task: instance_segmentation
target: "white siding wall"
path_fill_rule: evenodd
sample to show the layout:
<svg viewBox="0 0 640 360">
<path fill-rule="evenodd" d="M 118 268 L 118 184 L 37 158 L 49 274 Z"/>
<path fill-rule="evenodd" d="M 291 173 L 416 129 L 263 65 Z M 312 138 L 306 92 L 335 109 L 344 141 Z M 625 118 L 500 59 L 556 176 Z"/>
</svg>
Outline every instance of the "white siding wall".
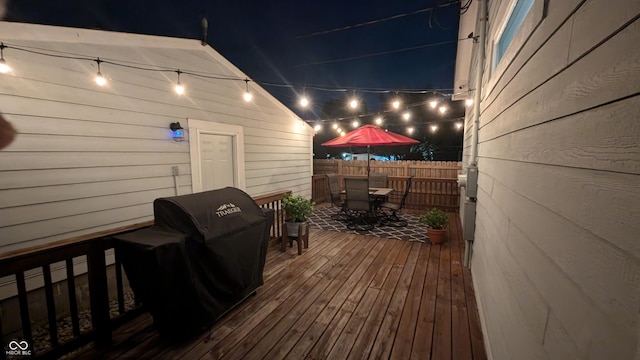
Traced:
<svg viewBox="0 0 640 360">
<path fill-rule="evenodd" d="M 183 74 L 181 79 L 188 93 L 182 97 L 173 93 L 176 73 L 137 70 L 103 63 L 100 68 L 110 84 L 102 89 L 92 81 L 96 71 L 96 62 L 49 57 L 7 48 L 4 57 L 14 70 L 14 75 L 0 75 L 0 109 L 19 132 L 16 142 L 0 152 L 0 253 L 146 220 L 153 219 L 152 201 L 158 197 L 175 195 L 172 167 L 179 166 L 180 194 L 191 193 L 189 142 L 173 142 L 168 127 L 171 122 L 179 121 L 187 129 L 187 118 L 244 126 L 246 187 L 251 196 L 286 189 L 310 197 L 311 146 L 309 126 L 301 126 L 298 118 L 270 95 L 253 83 L 248 84 L 255 97 L 252 103 L 243 102 L 244 82 L 199 78 Z M 0 22 L 0 38 L 5 44 L 86 56 L 146 67 L 153 65 L 225 76 L 244 77 L 241 72 L 209 47 L 202 47 L 198 41 Z"/>
<path fill-rule="evenodd" d="M 472 270 L 488 349 L 493 359 L 633 359 L 639 357 L 640 311 L 640 47 L 640 0 L 548 0 L 546 13 L 535 27 L 518 35 L 503 64 L 491 75 L 487 63 L 484 80 L 485 91 L 481 109 L 479 140 L 479 190 Z M 489 2 L 489 34 L 494 35 L 507 0 Z M 471 115 L 467 113 L 467 133 L 465 137 L 465 161 L 469 156 Z"/>
</svg>

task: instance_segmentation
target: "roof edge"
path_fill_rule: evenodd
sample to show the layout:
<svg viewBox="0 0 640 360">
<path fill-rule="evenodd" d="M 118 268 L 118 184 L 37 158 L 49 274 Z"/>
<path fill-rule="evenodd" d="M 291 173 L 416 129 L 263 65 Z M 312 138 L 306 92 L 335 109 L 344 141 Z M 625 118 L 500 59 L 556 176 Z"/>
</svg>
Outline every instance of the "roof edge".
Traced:
<svg viewBox="0 0 640 360">
<path fill-rule="evenodd" d="M 192 49 L 203 46 L 199 40 L 153 35 L 120 32 L 104 30 L 87 29 L 48 25 L 4 21 L 0 21 L 0 40 L 7 42 L 13 40 L 34 41 L 88 43 L 99 45 L 140 46 L 164 48 L 173 48 Z"/>
</svg>

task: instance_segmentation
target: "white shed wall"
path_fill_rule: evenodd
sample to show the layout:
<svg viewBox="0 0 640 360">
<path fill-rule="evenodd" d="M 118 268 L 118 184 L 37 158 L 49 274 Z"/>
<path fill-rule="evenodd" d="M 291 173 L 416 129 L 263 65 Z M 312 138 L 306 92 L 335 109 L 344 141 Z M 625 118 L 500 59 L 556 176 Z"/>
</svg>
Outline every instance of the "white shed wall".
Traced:
<svg viewBox="0 0 640 360">
<path fill-rule="evenodd" d="M 95 62 L 51 57 L 7 48 L 4 52 L 5 59 L 13 68 L 13 75 L 0 75 L 0 110 L 19 132 L 16 141 L 0 152 L 0 253 L 21 248 L 152 219 L 152 201 L 158 197 L 175 195 L 172 167 L 178 166 L 179 194 L 191 193 L 189 141 L 172 142 L 169 124 L 178 121 L 187 129 L 188 118 L 242 126 L 244 130 L 246 189 L 252 196 L 287 189 L 311 197 L 312 151 L 312 130 L 283 105 L 254 83 L 248 83 L 254 98 L 250 104 L 242 100 L 245 82 L 201 78 L 182 74 L 181 79 L 187 90 L 185 97 L 173 93 L 176 73 L 139 70 L 102 63 L 101 71 L 110 80 L 107 87 L 99 87 L 92 80 L 97 70 Z M 80 55 L 145 67 L 155 66 L 224 76 L 245 77 L 241 72 L 211 48 L 201 46 L 199 41 L 25 24 L 0 22 L 0 38 L 6 45 L 65 55 Z"/>
<path fill-rule="evenodd" d="M 633 359 L 639 357 L 640 311 L 640 145 L 640 7 L 639 0 L 548 0 L 540 21 L 531 29 L 519 33 L 505 56 L 507 62 L 499 65 L 493 74 L 489 71 L 491 50 L 489 43 L 483 85 L 486 89 L 481 107 L 479 139 L 479 188 L 472 270 L 489 356 L 495 359 Z M 489 1 L 489 35 L 494 35 L 509 0 Z M 472 114 L 467 114 L 464 161 L 468 162 Z M 472 73 L 477 65 L 476 58 L 472 64 Z"/>
</svg>

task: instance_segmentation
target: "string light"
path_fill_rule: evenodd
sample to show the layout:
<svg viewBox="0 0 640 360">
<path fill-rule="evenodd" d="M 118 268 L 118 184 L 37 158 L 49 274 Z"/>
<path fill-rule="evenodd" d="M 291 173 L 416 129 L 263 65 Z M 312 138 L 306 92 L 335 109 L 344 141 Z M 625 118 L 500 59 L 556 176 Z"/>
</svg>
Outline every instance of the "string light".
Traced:
<svg viewBox="0 0 640 360">
<path fill-rule="evenodd" d="M 399 109 L 400 105 L 400 101 L 397 96 L 397 95 L 396 93 L 396 97 L 392 103 L 393 108 L 395 109 Z"/>
<path fill-rule="evenodd" d="M 250 102 L 252 99 L 252 94 L 249 92 L 248 85 L 249 80 L 247 79 L 245 79 L 246 91 L 243 96 L 245 102 Z"/>
<path fill-rule="evenodd" d="M 5 43 L 0 43 L 0 73 L 4 73 L 3 74 L 10 72 L 11 68 L 7 65 L 3 55 L 3 50 L 7 47 L 3 44 Z"/>
<path fill-rule="evenodd" d="M 196 77 L 208 79 L 239 81 L 252 81 L 262 86 L 271 86 L 292 88 L 299 87 L 306 87 L 322 91 L 343 92 L 348 91 L 342 87 L 334 87 L 322 85 L 281 84 L 250 80 L 242 77 L 211 74 L 181 69 L 181 73 Z M 47 50 L 38 50 L 0 43 L 0 49 L 10 48 L 16 50 L 44 56 L 66 59 L 90 61 L 97 61 L 95 57 L 75 54 L 63 55 L 56 53 L 47 52 Z M 445 97 L 453 95 L 439 92 L 442 90 L 450 91 L 452 89 L 413 89 L 391 90 L 380 88 L 356 88 L 359 92 L 383 94 L 395 92 L 396 94 L 400 93 L 425 94 L 431 93 L 440 95 Z M 176 69 L 169 68 L 155 65 L 139 63 L 129 63 L 100 59 L 100 63 L 106 63 L 115 66 L 144 71 L 165 72 L 176 72 Z M 2 52 L 0 50 L 0 59 L 4 60 L 2 56 Z M 355 90 L 353 90 L 355 96 Z"/>
<path fill-rule="evenodd" d="M 430 128 L 432 132 L 436 132 L 438 130 L 438 126 L 436 125 L 431 125 Z"/>
<path fill-rule="evenodd" d="M 97 67 L 98 71 L 97 72 L 95 79 L 94 79 L 97 85 L 101 86 L 105 86 L 107 82 L 101 72 L 100 65 L 102 61 L 98 58 L 96 59 Z"/>
<path fill-rule="evenodd" d="M 456 129 L 459 130 L 463 127 L 463 126 L 462 122 L 457 122 L 455 125 Z"/>
<path fill-rule="evenodd" d="M 104 86 L 109 83 L 101 71 L 101 64 L 106 63 L 110 65 L 144 71 L 159 72 L 175 72 L 177 76 L 177 81 L 174 88 L 177 94 L 185 94 L 185 89 L 181 81 L 181 74 L 185 73 L 191 76 L 209 79 L 240 81 L 245 81 L 245 92 L 243 96 L 244 100 L 248 102 L 252 100 L 253 96 L 248 87 L 249 81 L 253 81 L 257 84 L 264 86 L 276 86 L 292 88 L 310 86 L 310 88 L 322 91 L 353 92 L 349 105 L 354 110 L 360 106 L 359 100 L 356 96 L 356 91 L 366 93 L 389 94 L 396 93 L 391 104 L 393 108 L 385 111 L 381 111 L 377 113 L 386 113 L 404 106 L 405 109 L 420 105 L 424 106 L 424 102 L 407 105 L 403 105 L 398 93 L 428 94 L 432 94 L 427 105 L 434 109 L 438 109 L 441 114 L 449 112 L 446 106 L 441 103 L 454 94 L 442 93 L 451 89 L 404 89 L 395 91 L 377 88 L 360 88 L 349 90 L 343 88 L 315 85 L 275 84 L 251 80 L 247 78 L 210 74 L 165 67 L 149 64 L 143 64 L 128 62 L 119 62 L 81 55 L 52 53 L 31 48 L 22 48 L 0 42 L 0 72 L 5 73 L 11 71 L 4 58 L 3 50 L 9 48 L 38 55 L 84 61 L 92 61 L 97 64 L 96 83 L 100 86 Z M 345 131 L 339 126 L 341 122 L 348 119 L 334 118 L 332 127 L 338 131 L 341 135 L 345 135 Z M 299 101 L 301 106 L 305 107 L 311 105 L 307 94 L 304 90 Z M 376 125 L 382 125 L 384 121 L 383 116 L 377 116 L 373 119 Z M 407 111 L 401 115 L 405 122 L 412 118 L 412 114 Z M 358 114 L 361 119 L 367 119 L 375 114 Z M 320 122 L 313 127 L 316 131 L 322 131 L 322 126 Z M 464 102 L 468 106 L 473 104 L 473 99 L 469 98 Z M 455 123 L 456 129 L 462 129 L 465 125 Z M 357 121 L 355 127 L 360 126 L 362 121 Z M 435 131 L 437 127 L 431 129 Z M 328 120 L 320 120 L 323 122 Z M 462 94 L 455 94 L 457 96 Z"/>
<path fill-rule="evenodd" d="M 359 122 L 358 120 L 354 120 L 352 123 L 352 127 L 355 128 L 357 128 L 359 126 Z"/>
<path fill-rule="evenodd" d="M 414 129 L 413 127 L 409 127 L 408 129 L 407 127 L 407 131 L 409 134 L 413 134 L 414 130 Z"/>
<path fill-rule="evenodd" d="M 177 75 L 177 82 L 174 88 L 175 92 L 179 95 L 183 95 L 185 92 L 185 88 L 181 83 L 180 78 L 180 74 L 183 73 L 179 70 L 176 71 Z"/>
</svg>

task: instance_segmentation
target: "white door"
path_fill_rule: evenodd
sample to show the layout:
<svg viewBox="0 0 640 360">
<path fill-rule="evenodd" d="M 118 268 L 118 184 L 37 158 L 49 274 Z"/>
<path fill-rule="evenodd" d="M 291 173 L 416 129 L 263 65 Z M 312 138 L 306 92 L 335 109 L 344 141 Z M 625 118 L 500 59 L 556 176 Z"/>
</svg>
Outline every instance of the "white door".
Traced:
<svg viewBox="0 0 640 360">
<path fill-rule="evenodd" d="M 245 190 L 244 145 L 243 127 L 239 126 L 200 120 L 189 119 L 188 121 L 192 188 L 192 192 L 200 192 L 230 186 Z"/>
<path fill-rule="evenodd" d="M 200 133 L 200 163 L 202 191 L 212 190 L 229 186 L 235 186 L 234 170 L 235 166 L 234 164 L 233 141 L 233 136 L 207 133 Z"/>
</svg>

